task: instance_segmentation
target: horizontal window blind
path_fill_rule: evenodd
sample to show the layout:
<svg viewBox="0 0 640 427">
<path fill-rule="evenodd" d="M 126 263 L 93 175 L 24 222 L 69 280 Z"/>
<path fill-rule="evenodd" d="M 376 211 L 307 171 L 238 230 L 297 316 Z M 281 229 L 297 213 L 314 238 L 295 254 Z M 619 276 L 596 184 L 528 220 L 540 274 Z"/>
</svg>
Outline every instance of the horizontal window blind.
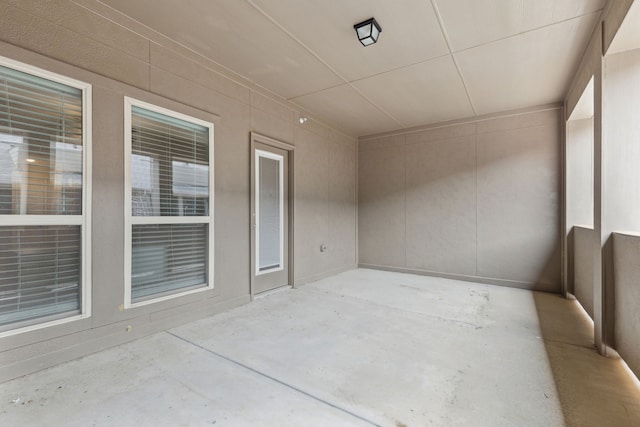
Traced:
<svg viewBox="0 0 640 427">
<path fill-rule="evenodd" d="M 205 216 L 209 214 L 209 128 L 138 107 L 132 106 L 131 126 L 132 168 L 131 172 L 132 192 L 132 216 Z"/>
<path fill-rule="evenodd" d="M 208 224 L 166 224 L 164 225 L 134 225 L 132 231 L 132 301 L 138 301 L 150 296 L 156 296 L 190 288 L 196 286 L 204 286 L 207 282 L 207 250 Z"/>
<path fill-rule="evenodd" d="M 83 208 L 84 132 L 83 125 L 84 89 L 90 87 L 79 82 L 73 86 L 57 82 L 39 75 L 50 75 L 41 70 L 31 73 L 0 65 L 0 214 L 4 219 L 0 218 L 0 332 L 76 315 L 83 313 L 83 255 L 84 212 Z M 74 85 L 73 81 L 59 76 L 60 81 L 67 81 Z M 34 224 L 33 215 L 40 215 L 38 222 Z M 2 64 L 13 64 L 9 61 Z"/>
<path fill-rule="evenodd" d="M 134 304 L 209 286 L 210 226 L 210 159 L 212 147 L 209 146 L 213 127 L 204 125 L 198 120 L 189 121 L 187 117 L 158 108 L 158 112 L 150 105 L 129 100 L 127 109 L 130 113 L 130 167 L 129 174 L 131 207 L 128 220 L 130 225 L 130 254 L 129 301 Z"/>
<path fill-rule="evenodd" d="M 82 215 L 82 142 L 83 138 L 82 119 L 82 90 L 5 67 L 0 65 L 0 214 Z"/>
<path fill-rule="evenodd" d="M 76 314 L 80 312 L 81 268 L 80 264 L 81 242 L 81 226 L 1 226 L 0 231 L 0 331 L 4 325 L 50 316 L 64 314 Z"/>
<path fill-rule="evenodd" d="M 256 261 L 259 271 L 264 271 L 281 267 L 283 262 L 282 258 L 283 252 L 283 237 L 281 228 L 283 221 L 281 185 L 280 178 L 283 159 L 268 158 L 258 154 L 258 164 L 259 182 L 257 190 L 258 201 L 257 206 L 258 225 L 257 229 L 259 246 Z"/>
</svg>

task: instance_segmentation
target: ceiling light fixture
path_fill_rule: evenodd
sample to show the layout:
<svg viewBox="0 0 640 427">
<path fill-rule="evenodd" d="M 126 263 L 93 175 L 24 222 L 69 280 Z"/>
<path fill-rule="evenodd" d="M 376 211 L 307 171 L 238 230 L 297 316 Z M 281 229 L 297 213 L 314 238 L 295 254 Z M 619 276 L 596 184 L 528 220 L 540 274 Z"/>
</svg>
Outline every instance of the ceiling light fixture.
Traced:
<svg viewBox="0 0 640 427">
<path fill-rule="evenodd" d="M 357 36 L 359 40 L 363 46 L 368 46 L 377 42 L 379 35 L 382 30 L 380 26 L 374 18 L 369 19 L 355 25 L 354 26 Z"/>
<path fill-rule="evenodd" d="M 36 161 L 36 160 L 32 158 L 28 158 L 27 157 L 26 162 L 31 163 L 35 163 Z"/>
<path fill-rule="evenodd" d="M 305 124 L 307 122 L 308 118 L 306 116 L 300 115 L 299 118 L 299 123 L 301 124 Z"/>
</svg>

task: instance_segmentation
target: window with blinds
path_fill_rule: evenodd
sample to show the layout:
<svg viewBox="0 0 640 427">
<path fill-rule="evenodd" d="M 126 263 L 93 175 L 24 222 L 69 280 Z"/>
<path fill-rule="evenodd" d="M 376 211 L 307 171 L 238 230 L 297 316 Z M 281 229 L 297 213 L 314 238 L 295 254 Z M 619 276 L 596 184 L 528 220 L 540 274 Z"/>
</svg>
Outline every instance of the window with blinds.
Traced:
<svg viewBox="0 0 640 427">
<path fill-rule="evenodd" d="M 90 100 L 90 89 L 89 85 L 0 57 L 0 333 L 36 327 L 88 315 L 89 307 L 82 301 L 88 301 L 87 268 L 83 264 L 83 251 L 87 230 L 87 215 L 84 208 L 88 203 L 86 180 L 88 133 L 85 122 Z"/>
<path fill-rule="evenodd" d="M 213 233 L 211 221 L 212 203 L 212 188 L 213 124 L 132 99 L 125 98 L 128 162 L 126 180 L 129 192 L 125 206 L 128 219 L 126 240 L 127 250 L 125 263 L 126 307 L 134 306 L 212 287 L 212 246 Z"/>
</svg>

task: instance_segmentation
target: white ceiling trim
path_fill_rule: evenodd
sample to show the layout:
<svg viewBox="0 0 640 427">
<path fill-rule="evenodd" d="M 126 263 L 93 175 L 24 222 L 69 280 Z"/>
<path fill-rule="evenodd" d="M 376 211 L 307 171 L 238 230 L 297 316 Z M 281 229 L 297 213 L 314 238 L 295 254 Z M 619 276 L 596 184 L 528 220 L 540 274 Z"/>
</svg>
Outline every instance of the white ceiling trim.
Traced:
<svg viewBox="0 0 640 427">
<path fill-rule="evenodd" d="M 530 107 L 509 111 L 508 113 L 498 112 L 460 119 L 453 120 L 445 122 L 416 126 L 409 128 L 365 135 L 357 137 L 359 141 L 365 141 L 391 137 L 401 135 L 411 134 L 425 131 L 452 127 L 467 124 L 476 123 L 501 118 L 516 117 L 533 113 L 557 110 L 561 110 L 565 107 L 563 102 L 559 102 L 549 104 Z"/>
</svg>

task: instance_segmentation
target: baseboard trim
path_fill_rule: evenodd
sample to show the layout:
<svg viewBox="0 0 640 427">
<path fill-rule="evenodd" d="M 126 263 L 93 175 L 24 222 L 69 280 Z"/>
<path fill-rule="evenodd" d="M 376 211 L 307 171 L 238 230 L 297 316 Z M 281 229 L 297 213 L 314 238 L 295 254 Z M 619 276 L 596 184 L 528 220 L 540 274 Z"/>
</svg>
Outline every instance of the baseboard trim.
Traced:
<svg viewBox="0 0 640 427">
<path fill-rule="evenodd" d="M 313 275 L 308 276 L 301 278 L 295 279 L 293 287 L 295 288 L 309 283 L 313 282 L 338 274 L 351 270 L 358 268 L 358 266 L 354 264 L 355 265 L 344 266 Z"/>
<path fill-rule="evenodd" d="M 55 351 L 39 354 L 33 357 L 0 366 L 0 383 L 68 362 L 157 333 L 239 307 L 250 302 L 249 295 L 230 299 L 216 304 L 187 313 L 163 318 L 134 329 L 130 332 L 122 331 L 118 333 L 104 334 L 97 334 L 89 339 L 84 340 L 80 338 L 80 334 L 87 335 L 87 330 L 79 333 L 78 344 L 65 347 Z M 109 329 L 109 325 L 104 329 Z"/>
<path fill-rule="evenodd" d="M 380 265 L 360 263 L 357 268 L 370 269 L 384 271 L 413 274 L 418 275 L 464 281 L 487 284 L 522 289 L 540 291 L 560 294 L 560 284 L 554 285 L 510 280 L 466 275 L 437 272 L 427 270 L 415 269 L 400 267 Z"/>
</svg>

